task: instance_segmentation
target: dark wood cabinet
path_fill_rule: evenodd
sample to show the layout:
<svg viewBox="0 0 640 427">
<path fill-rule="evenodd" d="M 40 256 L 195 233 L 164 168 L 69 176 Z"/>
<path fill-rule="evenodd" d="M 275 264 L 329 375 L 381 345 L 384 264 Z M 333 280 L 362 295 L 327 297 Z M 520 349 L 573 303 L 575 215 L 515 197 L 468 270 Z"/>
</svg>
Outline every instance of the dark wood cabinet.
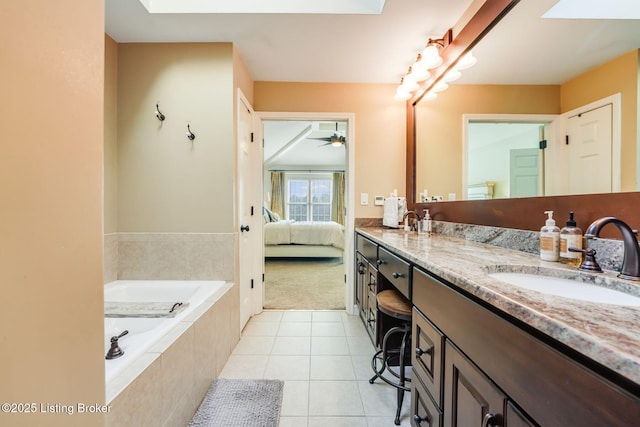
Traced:
<svg viewBox="0 0 640 427">
<path fill-rule="evenodd" d="M 411 425 L 415 427 L 438 427 L 442 426 L 442 413 L 432 400 L 430 395 L 426 390 L 419 377 L 414 376 L 412 380 L 411 401 L 412 413 L 411 420 Z"/>
<path fill-rule="evenodd" d="M 355 288 L 355 299 L 359 312 L 360 316 L 364 323 L 367 331 L 374 345 L 378 346 L 378 327 L 377 316 L 376 295 L 378 291 L 378 280 L 377 259 L 378 247 L 375 243 L 356 233 L 356 239 L 355 269 L 356 273 Z"/>
</svg>

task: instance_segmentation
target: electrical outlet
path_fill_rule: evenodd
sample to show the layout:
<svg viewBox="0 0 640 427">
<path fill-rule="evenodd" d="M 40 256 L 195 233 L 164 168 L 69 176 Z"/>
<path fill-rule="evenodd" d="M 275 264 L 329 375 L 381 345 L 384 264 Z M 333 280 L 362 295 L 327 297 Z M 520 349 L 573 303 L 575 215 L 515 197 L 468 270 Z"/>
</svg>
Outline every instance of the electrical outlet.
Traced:
<svg viewBox="0 0 640 427">
<path fill-rule="evenodd" d="M 361 193 L 360 202 L 362 206 L 368 205 L 368 193 Z"/>
</svg>

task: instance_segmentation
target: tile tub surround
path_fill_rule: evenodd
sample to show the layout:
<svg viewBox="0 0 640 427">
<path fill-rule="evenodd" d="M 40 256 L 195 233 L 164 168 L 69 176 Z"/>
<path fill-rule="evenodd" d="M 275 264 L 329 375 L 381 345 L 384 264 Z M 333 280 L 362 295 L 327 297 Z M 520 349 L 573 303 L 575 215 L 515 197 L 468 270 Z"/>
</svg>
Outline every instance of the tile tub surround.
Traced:
<svg viewBox="0 0 640 427">
<path fill-rule="evenodd" d="M 112 233 L 105 236 L 105 278 L 110 277 L 112 281 L 118 279 L 182 280 L 234 280 L 234 256 L 236 244 L 236 237 L 234 233 Z M 113 277 L 115 269 L 117 277 Z"/>
<path fill-rule="evenodd" d="M 136 425 L 167 426 L 187 425 L 206 393 L 211 383 L 220 373 L 240 338 L 239 323 L 239 298 L 238 287 L 230 283 L 226 291 L 218 300 L 211 299 L 190 314 L 141 357 L 138 361 L 107 384 L 107 402 L 111 408 L 107 416 L 107 426 L 112 427 L 122 426 L 127 427 Z"/>
<path fill-rule="evenodd" d="M 415 264 L 429 271 L 499 310 L 537 330 L 636 384 L 640 386 L 640 334 L 636 333 L 640 321 L 640 308 L 591 303 L 535 292 L 512 286 L 492 278 L 488 274 L 492 266 L 508 265 L 517 267 L 522 266 L 523 270 L 535 268 L 562 269 L 566 271 L 576 271 L 575 267 L 553 262 L 542 261 L 535 255 L 453 237 L 434 234 L 430 237 L 396 230 L 377 228 L 362 228 L 357 230 L 375 242 L 394 251 Z M 597 275 L 599 282 L 619 281 L 613 271 Z M 636 295 L 640 295 L 640 286 L 634 282 L 624 281 Z"/>
</svg>

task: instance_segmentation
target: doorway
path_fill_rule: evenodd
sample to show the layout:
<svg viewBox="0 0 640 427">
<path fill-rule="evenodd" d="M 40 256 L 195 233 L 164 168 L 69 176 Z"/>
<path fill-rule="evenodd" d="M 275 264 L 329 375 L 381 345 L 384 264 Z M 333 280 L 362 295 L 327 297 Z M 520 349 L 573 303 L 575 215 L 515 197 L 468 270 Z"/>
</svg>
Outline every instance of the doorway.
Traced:
<svg viewBox="0 0 640 427">
<path fill-rule="evenodd" d="M 352 245 L 353 227 L 353 157 L 355 138 L 353 114 L 301 113 L 260 113 L 261 122 L 260 131 L 264 147 L 263 186 L 264 222 L 263 227 L 264 245 L 264 308 L 283 309 L 344 309 L 351 314 L 355 313 L 351 266 L 353 262 Z"/>
</svg>

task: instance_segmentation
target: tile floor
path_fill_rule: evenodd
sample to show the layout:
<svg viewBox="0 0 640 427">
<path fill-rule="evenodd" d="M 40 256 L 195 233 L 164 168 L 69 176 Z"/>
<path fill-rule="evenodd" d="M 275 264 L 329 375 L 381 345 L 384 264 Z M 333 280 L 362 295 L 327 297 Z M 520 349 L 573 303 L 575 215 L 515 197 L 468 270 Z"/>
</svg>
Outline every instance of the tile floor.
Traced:
<svg viewBox="0 0 640 427">
<path fill-rule="evenodd" d="M 344 311 L 266 311 L 250 319 L 242 334 L 241 339 L 226 364 L 220 376 L 226 378 L 280 379 L 285 382 L 280 422 L 280 427 L 317 427 L 321 426 L 338 427 L 395 426 L 396 389 L 378 380 L 372 385 L 367 381 L 372 375 L 371 358 L 375 351 L 359 317 L 349 315 Z M 410 393 L 405 393 L 401 418 L 402 426 L 410 426 Z"/>
</svg>

